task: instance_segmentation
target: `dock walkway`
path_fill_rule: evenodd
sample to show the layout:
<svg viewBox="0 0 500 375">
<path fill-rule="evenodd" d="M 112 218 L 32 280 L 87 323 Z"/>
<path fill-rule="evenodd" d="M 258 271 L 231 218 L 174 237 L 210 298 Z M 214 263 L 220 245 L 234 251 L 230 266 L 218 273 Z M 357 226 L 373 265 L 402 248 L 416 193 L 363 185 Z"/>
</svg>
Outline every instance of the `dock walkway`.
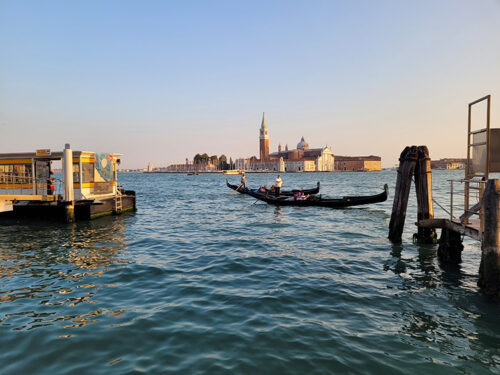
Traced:
<svg viewBox="0 0 500 375">
<path fill-rule="evenodd" d="M 481 241 L 483 237 L 483 231 L 482 233 L 479 219 L 469 219 L 469 223 L 466 224 L 459 221 L 447 219 L 425 219 L 419 221 L 414 224 L 417 226 L 423 228 L 438 228 L 442 229 L 445 228 L 469 237 L 477 241 Z"/>
</svg>

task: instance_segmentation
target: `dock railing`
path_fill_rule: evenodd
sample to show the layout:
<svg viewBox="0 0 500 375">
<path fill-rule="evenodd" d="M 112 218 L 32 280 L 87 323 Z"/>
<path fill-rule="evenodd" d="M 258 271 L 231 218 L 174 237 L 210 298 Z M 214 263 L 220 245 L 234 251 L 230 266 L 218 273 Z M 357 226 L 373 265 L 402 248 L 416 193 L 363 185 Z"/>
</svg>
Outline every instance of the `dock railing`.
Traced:
<svg viewBox="0 0 500 375">
<path fill-rule="evenodd" d="M 4 195 L 7 196 L 21 196 L 40 195 L 45 196 L 52 195 L 58 197 L 63 195 L 63 183 L 61 179 L 53 177 L 51 180 L 54 187 L 54 190 L 49 189 L 49 180 L 40 178 L 36 179 L 29 175 L 17 175 L 13 173 L 0 173 L 0 196 Z"/>
<path fill-rule="evenodd" d="M 483 221 L 482 199 L 484 191 L 486 185 L 486 181 L 479 179 L 455 179 L 451 180 L 447 180 L 450 182 L 450 211 L 449 209 L 450 220 L 461 223 L 465 225 L 470 225 L 479 226 L 483 232 L 484 219 Z"/>
</svg>

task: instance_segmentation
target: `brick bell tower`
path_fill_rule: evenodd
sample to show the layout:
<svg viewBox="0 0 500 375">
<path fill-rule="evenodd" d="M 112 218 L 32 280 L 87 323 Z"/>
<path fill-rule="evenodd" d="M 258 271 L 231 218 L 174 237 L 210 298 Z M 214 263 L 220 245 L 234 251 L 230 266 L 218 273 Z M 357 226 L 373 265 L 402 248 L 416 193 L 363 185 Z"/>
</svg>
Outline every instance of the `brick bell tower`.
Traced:
<svg viewBox="0 0 500 375">
<path fill-rule="evenodd" d="M 260 134 L 259 138 L 260 142 L 260 159 L 261 161 L 270 159 L 269 158 L 269 140 L 268 129 L 265 121 L 264 112 L 263 114 L 262 121 L 260 129 Z"/>
</svg>

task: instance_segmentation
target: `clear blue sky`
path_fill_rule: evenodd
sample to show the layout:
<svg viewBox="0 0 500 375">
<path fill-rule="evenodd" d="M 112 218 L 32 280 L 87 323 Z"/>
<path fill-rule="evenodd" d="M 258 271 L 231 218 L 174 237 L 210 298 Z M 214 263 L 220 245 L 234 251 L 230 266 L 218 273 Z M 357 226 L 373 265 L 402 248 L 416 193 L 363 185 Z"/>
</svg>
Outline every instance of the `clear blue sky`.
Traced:
<svg viewBox="0 0 500 375">
<path fill-rule="evenodd" d="M 42 1 L 0 0 L 0 152 L 26 151 L 41 148 L 61 149 L 67 141 L 74 149 L 124 153 L 122 168 L 145 167 L 150 160 L 156 167 L 181 162 L 199 152 L 236 157 L 258 155 L 258 130 L 264 110 L 269 128 L 271 150 L 276 150 L 279 141 L 293 148 L 303 135 L 313 148 L 329 144 L 337 155 L 375 154 L 382 156 L 384 166 L 393 166 L 405 144 L 427 144 L 432 158 L 465 156 L 467 103 L 486 94 L 493 94 L 493 127 L 500 127 L 500 0 L 364 1 Z"/>
</svg>

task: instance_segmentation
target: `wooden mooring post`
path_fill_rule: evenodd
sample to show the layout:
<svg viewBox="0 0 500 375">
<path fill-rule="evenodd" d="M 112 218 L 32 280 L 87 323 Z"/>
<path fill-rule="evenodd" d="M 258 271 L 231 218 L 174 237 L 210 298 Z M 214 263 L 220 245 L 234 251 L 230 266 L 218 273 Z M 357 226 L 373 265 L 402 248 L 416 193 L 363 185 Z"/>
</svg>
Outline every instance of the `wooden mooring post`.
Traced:
<svg viewBox="0 0 500 375">
<path fill-rule="evenodd" d="M 461 234 L 453 230 L 446 228 L 442 228 L 440 239 L 439 238 L 438 256 L 441 262 L 451 264 L 458 264 L 462 262 L 461 254 L 463 250 L 462 238 Z"/>
<path fill-rule="evenodd" d="M 405 220 L 409 194 L 410 193 L 411 181 L 415 168 L 418 155 L 417 148 L 416 146 L 407 146 L 402 152 L 399 159 L 400 162 L 397 174 L 397 179 L 392 212 L 389 227 L 389 234 L 388 238 L 395 243 L 401 243 Z"/>
<path fill-rule="evenodd" d="M 484 291 L 487 294 L 500 296 L 500 206 L 499 202 L 500 198 L 500 181 L 497 179 L 490 179 L 487 183 L 483 198 L 484 226 L 484 231 L 482 243 L 482 251 L 478 284 Z"/>
<path fill-rule="evenodd" d="M 431 173 L 429 152 L 427 146 L 407 146 L 402 152 L 399 159 L 400 163 L 398 170 L 394 200 L 389 229 L 389 239 L 395 243 L 401 243 L 411 185 L 412 177 L 415 179 L 415 183 L 418 207 L 417 214 L 418 220 L 431 219 L 435 216 L 433 215 L 432 192 L 432 177 Z M 435 229 L 431 228 L 419 228 L 416 236 L 418 243 L 435 243 L 436 236 Z"/>
<path fill-rule="evenodd" d="M 414 173 L 415 179 L 415 184 L 417 200 L 417 220 L 433 219 L 434 217 L 432 195 L 432 176 L 429 153 L 427 146 L 418 146 L 418 157 Z M 431 244 L 436 243 L 436 233 L 434 228 L 430 228 L 418 227 L 417 239 L 418 243 L 425 244 Z"/>
</svg>

